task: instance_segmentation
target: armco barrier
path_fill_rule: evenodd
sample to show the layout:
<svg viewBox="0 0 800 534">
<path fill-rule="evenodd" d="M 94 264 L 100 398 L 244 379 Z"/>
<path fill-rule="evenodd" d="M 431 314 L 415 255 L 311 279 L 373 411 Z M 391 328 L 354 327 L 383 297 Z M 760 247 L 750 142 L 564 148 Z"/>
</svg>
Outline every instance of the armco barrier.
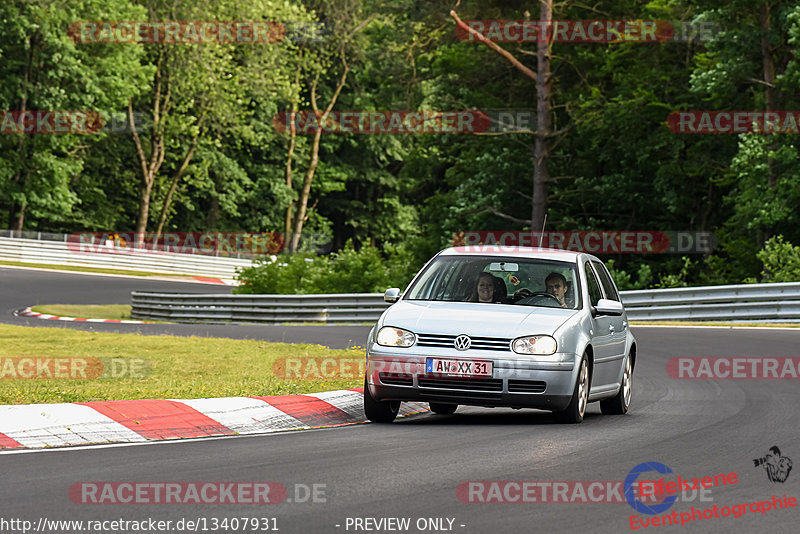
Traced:
<svg viewBox="0 0 800 534">
<path fill-rule="evenodd" d="M 776 283 L 774 284 L 750 284 L 636 291 L 620 292 L 630 320 L 771 320 L 800 321 L 800 283 Z"/>
<path fill-rule="evenodd" d="M 157 252 L 147 252 L 115 251 L 115 247 L 96 247 L 103 252 L 92 253 L 69 249 L 66 241 L 54 241 L 0 237 L 0 259 L 10 261 L 27 263 L 106 268 L 123 270 L 222 278 L 233 279 L 237 269 L 253 265 L 250 259 L 227 258 L 201 255 Z"/>
<path fill-rule="evenodd" d="M 180 322 L 263 322 L 267 323 L 304 322 L 358 323 L 375 321 L 389 305 L 383 301 L 383 294 L 333 294 L 311 295 L 222 295 L 216 294 L 196 295 L 165 293 L 132 292 L 132 318 Z"/>
<path fill-rule="evenodd" d="M 180 322 L 259 322 L 268 323 L 295 322 L 358 323 L 375 321 L 389 305 L 383 301 L 383 294 L 283 295 L 193 295 L 162 293 L 132 292 L 132 317 L 138 319 L 162 320 Z M 800 321 L 800 283 L 781 283 L 684 288 L 620 292 L 630 320 L 771 320 Z"/>
</svg>

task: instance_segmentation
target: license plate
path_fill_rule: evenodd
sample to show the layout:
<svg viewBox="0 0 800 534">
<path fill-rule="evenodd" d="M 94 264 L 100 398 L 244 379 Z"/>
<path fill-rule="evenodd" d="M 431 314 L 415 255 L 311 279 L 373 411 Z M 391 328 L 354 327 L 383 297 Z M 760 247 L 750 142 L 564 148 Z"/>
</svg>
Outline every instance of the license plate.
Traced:
<svg viewBox="0 0 800 534">
<path fill-rule="evenodd" d="M 426 361 L 426 371 L 430 374 L 436 374 L 449 376 L 466 377 L 492 377 L 492 362 L 488 361 L 460 360 L 428 358 Z"/>
</svg>

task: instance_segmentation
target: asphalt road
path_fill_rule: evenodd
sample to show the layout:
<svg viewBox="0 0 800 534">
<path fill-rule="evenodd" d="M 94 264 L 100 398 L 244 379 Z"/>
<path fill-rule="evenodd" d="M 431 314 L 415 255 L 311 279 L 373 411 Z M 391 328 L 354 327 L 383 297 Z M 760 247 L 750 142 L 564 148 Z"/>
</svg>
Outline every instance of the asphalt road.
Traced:
<svg viewBox="0 0 800 534">
<path fill-rule="evenodd" d="M 631 412 L 624 416 L 601 416 L 597 404 L 591 404 L 585 421 L 579 425 L 557 425 L 546 411 L 462 408 L 453 416 L 423 415 L 385 425 L 367 424 L 304 432 L 86 449 L 65 449 L 18 454 L 0 454 L 0 532 L 20 532 L 3 526 L 2 519 L 51 520 L 157 520 L 204 519 L 210 532 L 215 518 L 275 518 L 280 533 L 396 532 L 528 533 L 539 532 L 630 532 L 630 516 L 636 513 L 627 503 L 469 503 L 458 499 L 455 488 L 467 481 L 621 481 L 639 462 L 661 462 L 686 479 L 737 472 L 737 483 L 713 489 L 706 501 L 676 502 L 668 512 L 731 506 L 770 499 L 774 495 L 800 498 L 800 473 L 792 472 L 785 483 L 769 482 L 765 470 L 752 463 L 776 444 L 786 458 L 800 459 L 800 418 L 797 380 L 673 380 L 665 372 L 666 361 L 673 356 L 730 356 L 771 357 L 798 356 L 800 331 L 633 327 L 639 346 Z M 203 481 L 278 482 L 289 488 L 289 501 L 269 505 L 127 504 L 86 505 L 72 502 L 68 489 L 80 481 L 198 482 Z M 740 517 L 704 519 L 681 526 L 651 526 L 647 532 L 797 532 L 798 507 L 760 513 L 752 510 Z M 411 519 L 408 530 L 376 529 L 372 521 L 395 517 Z M 316 502 L 297 502 L 294 487 L 325 486 Z M 442 518 L 444 528 L 417 528 L 418 519 Z M 237 532 L 265 532 L 269 530 L 241 528 Z M 50 528 L 47 532 L 69 532 L 68 528 Z M 110 527 L 93 532 L 122 532 Z M 8 295 L 4 277 L 3 304 Z"/>
<path fill-rule="evenodd" d="M 59 321 L 13 316 L 13 312 L 38 304 L 130 304 L 132 291 L 146 291 L 209 294 L 230 293 L 231 288 L 221 285 L 127 277 L 103 276 L 63 272 L 8 268 L 0 266 L 0 323 L 37 327 L 54 327 L 106 332 L 137 333 L 148 335 L 160 335 L 167 334 L 181 336 L 220 337 L 239 339 L 255 339 L 279 342 L 319 344 L 333 348 L 345 348 L 355 345 L 363 346 L 370 328 L 363 326 L 318 326 L 311 329 L 305 326 L 257 325 L 187 325 L 88 323 Z"/>
</svg>

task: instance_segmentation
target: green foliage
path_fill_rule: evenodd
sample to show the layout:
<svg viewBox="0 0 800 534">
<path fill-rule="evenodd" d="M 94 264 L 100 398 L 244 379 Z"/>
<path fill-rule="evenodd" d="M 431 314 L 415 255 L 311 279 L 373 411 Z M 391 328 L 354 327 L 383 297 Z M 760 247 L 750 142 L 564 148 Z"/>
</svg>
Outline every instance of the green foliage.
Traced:
<svg viewBox="0 0 800 534">
<path fill-rule="evenodd" d="M 309 272 L 313 267 L 313 259 L 304 254 L 294 254 L 271 258 L 267 257 L 257 259 L 252 267 L 242 269 L 238 274 L 237 279 L 243 283 L 232 291 L 236 294 L 288 294 L 317 293 L 308 285 Z"/>
<path fill-rule="evenodd" d="M 800 246 L 793 246 L 790 242 L 786 242 L 781 234 L 773 237 L 766 242 L 764 248 L 757 253 L 758 258 L 762 261 L 764 265 L 762 282 L 800 282 Z"/>
<path fill-rule="evenodd" d="M 106 116 L 136 94 L 148 69 L 139 65 L 141 49 L 129 46 L 98 45 L 90 46 L 76 44 L 68 35 L 69 24 L 79 20 L 139 20 L 144 17 L 145 9 L 126 0 L 87 0 L 79 3 L 66 0 L 11 0 L 0 3 L 0 19 L 4 28 L 0 35 L 0 111 L 96 111 Z M 23 227 L 40 227 L 43 221 L 52 230 L 73 220 L 73 210 L 82 200 L 72 180 L 84 170 L 89 152 L 104 135 L 79 134 L 25 135 L 0 133 L 0 215 L 8 218 L 10 227 L 22 216 Z"/>
<path fill-rule="evenodd" d="M 655 288 L 664 288 L 685 287 L 689 286 L 687 279 L 689 276 L 693 263 L 691 259 L 685 256 L 681 257 L 681 265 L 678 271 L 663 275 L 660 279 L 659 282 L 654 285 Z"/>
<path fill-rule="evenodd" d="M 290 136 L 275 129 L 272 119 L 297 99 L 300 110 L 309 110 L 313 80 L 320 105 L 330 100 L 343 70 L 340 48 L 347 50 L 348 77 L 334 110 L 536 110 L 536 84 L 486 46 L 457 39 L 445 0 L 269 0 L 204 2 L 149 0 L 8 0 L 0 4 L 0 110 L 97 110 L 105 117 L 120 116 L 131 100 L 136 112 L 152 116 L 156 77 L 171 86 L 171 104 L 157 132 L 143 124 L 140 133 L 147 153 L 156 133 L 167 141 L 164 160 L 152 190 L 149 230 L 156 225 L 173 177 L 197 135 L 197 147 L 166 211 L 166 231 L 283 231 L 286 210 L 297 198 L 310 157 L 308 133 L 296 136 L 291 184 L 285 173 Z M 775 66 L 772 109 L 800 108 L 800 64 L 795 54 L 800 40 L 800 8 L 794 0 L 770 1 L 770 26 L 762 30 L 759 20 L 762 1 L 604 0 L 589 7 L 581 3 L 556 4 L 554 18 L 568 20 L 599 18 L 707 21 L 721 30 L 710 41 L 594 44 L 554 43 L 552 69 L 553 129 L 559 133 L 551 140 L 547 230 L 636 230 L 715 231 L 720 248 L 711 256 L 625 255 L 605 257 L 621 289 L 736 283 L 793 272 L 774 263 L 786 249 L 767 237 L 780 234 L 789 242 L 800 243 L 800 138 L 796 135 L 689 135 L 672 133 L 665 123 L 671 111 L 717 109 L 766 110 L 763 37 Z M 444 134 L 408 135 L 323 134 L 303 232 L 331 241 L 337 253 L 329 257 L 283 256 L 241 273 L 250 284 L 239 289 L 266 293 L 376 291 L 406 283 L 421 264 L 463 230 L 526 230 L 531 208 L 533 135 L 517 133 L 493 135 Z M 0 228 L 17 222 L 24 206 L 23 228 L 55 231 L 132 230 L 138 216 L 142 169 L 129 131 L 92 135 L 0 135 Z M 324 23 L 323 33 L 310 40 L 301 31 L 274 44 L 75 44 L 66 31 L 75 20 L 264 20 Z M 457 6 L 461 19 L 522 19 L 530 3 L 489 0 Z M 536 43 L 500 43 L 527 66 L 536 69 Z"/>
<path fill-rule="evenodd" d="M 651 283 L 653 275 L 650 265 L 644 263 L 640 264 L 636 273 L 636 280 L 632 281 L 632 274 L 615 267 L 615 260 L 607 260 L 606 265 L 612 277 L 620 291 L 630 290 L 647 289 Z"/>
<path fill-rule="evenodd" d="M 326 256 L 313 257 L 305 254 L 288 254 L 275 257 L 259 259 L 253 267 L 242 269 L 237 278 L 243 283 L 233 291 L 239 294 L 315 294 L 338 293 L 370 293 L 381 292 L 390 287 L 406 287 L 419 267 L 410 262 L 411 255 L 402 248 L 395 248 L 387 259 L 376 247 L 364 247 L 357 251 L 353 247 L 350 241 L 344 249 Z"/>
</svg>

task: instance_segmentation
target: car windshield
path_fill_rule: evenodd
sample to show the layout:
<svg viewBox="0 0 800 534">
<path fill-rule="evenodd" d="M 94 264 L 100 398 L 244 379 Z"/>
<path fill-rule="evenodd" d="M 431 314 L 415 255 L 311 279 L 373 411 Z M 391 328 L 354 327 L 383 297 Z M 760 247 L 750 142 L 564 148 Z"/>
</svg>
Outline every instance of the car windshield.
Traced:
<svg viewBox="0 0 800 534">
<path fill-rule="evenodd" d="M 456 301 L 578 309 L 580 305 L 579 290 L 574 263 L 513 257 L 473 256 L 438 256 L 421 274 L 405 293 L 404 300 Z"/>
</svg>

